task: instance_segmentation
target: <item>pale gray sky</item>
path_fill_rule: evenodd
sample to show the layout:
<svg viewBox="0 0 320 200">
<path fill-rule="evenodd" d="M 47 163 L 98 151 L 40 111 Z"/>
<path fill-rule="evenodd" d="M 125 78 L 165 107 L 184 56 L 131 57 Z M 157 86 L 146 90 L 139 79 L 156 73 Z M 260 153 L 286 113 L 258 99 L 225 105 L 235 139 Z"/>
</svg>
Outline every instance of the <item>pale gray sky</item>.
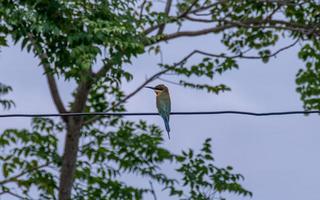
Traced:
<svg viewBox="0 0 320 200">
<path fill-rule="evenodd" d="M 320 193 L 318 181 L 320 177 L 320 160 L 318 154 L 320 150 L 320 122 L 319 115 L 311 115 L 307 117 L 302 115 L 257 117 L 234 115 L 210 115 L 206 116 L 171 116 L 171 133 L 172 139 L 165 142 L 165 146 L 176 153 L 188 148 L 199 149 L 205 138 L 209 137 L 213 138 L 213 150 L 217 166 L 231 165 L 246 178 L 242 185 L 254 193 L 252 200 L 274 200 L 279 199 L 302 200 L 300 199 L 316 200 L 320 199 Z M 216 79 L 214 83 L 224 83 L 231 87 L 233 91 L 216 95 L 191 89 L 185 89 L 176 85 L 165 84 L 169 85 L 172 101 L 172 111 L 181 111 L 237 110 L 258 112 L 302 110 L 302 104 L 295 90 L 295 75 L 298 69 L 303 67 L 303 63 L 297 59 L 297 48 L 293 48 L 279 55 L 266 64 L 259 61 L 245 60 L 240 61 L 240 69 L 227 72 Z M 0 82 L 11 85 L 14 90 L 10 97 L 16 102 L 17 107 L 8 112 L 0 111 L 4 113 L 56 113 L 55 109 L 50 98 L 42 68 L 37 66 L 38 62 L 32 55 L 20 51 L 20 47 L 11 45 L 7 48 L 3 48 L 0 54 Z M 222 48 L 217 36 L 207 36 L 196 39 L 182 38 L 172 43 L 163 45 L 164 57 L 165 62 L 172 63 L 180 59 L 194 48 L 216 52 L 220 52 Z M 145 54 L 133 62 L 133 66 L 127 66 L 134 73 L 134 82 L 124 85 L 125 91 L 130 92 L 143 82 L 145 78 L 157 71 L 158 56 Z M 154 93 L 148 90 L 143 90 L 130 100 L 127 105 L 128 111 L 156 112 Z M 13 127 L 23 128 L 30 126 L 30 120 L 25 118 L 0 118 L 0 131 Z M 59 86 L 65 103 L 71 99 L 70 92 L 75 84 L 60 81 Z M 144 119 L 163 128 L 163 120 L 157 116 L 130 117 L 130 119 Z M 161 188 L 156 187 L 158 199 L 167 199 L 165 194 L 161 192 Z M 245 199 L 231 194 L 230 200 Z M 291 41 L 284 41 L 276 49 L 284 46 Z M 166 78 L 175 81 L 176 77 L 168 76 Z M 151 85 L 156 85 L 162 81 L 156 81 Z M 137 180 L 127 180 L 132 183 Z"/>
</svg>

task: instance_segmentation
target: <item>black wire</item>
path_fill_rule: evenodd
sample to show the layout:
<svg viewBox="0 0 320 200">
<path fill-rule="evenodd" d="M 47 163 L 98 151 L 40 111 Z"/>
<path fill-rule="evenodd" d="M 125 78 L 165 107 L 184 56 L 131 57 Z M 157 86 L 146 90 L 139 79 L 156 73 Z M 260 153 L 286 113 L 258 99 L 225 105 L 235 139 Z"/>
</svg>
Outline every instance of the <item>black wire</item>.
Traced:
<svg viewBox="0 0 320 200">
<path fill-rule="evenodd" d="M 206 111 L 202 112 L 173 112 L 169 114 L 172 115 L 209 115 L 230 114 L 246 115 L 257 116 L 266 116 L 285 115 L 306 114 L 316 114 L 314 113 L 320 114 L 320 111 L 296 111 L 278 112 L 256 113 L 256 112 L 234 111 Z M 135 112 L 129 113 L 113 113 L 97 112 L 93 112 L 91 113 L 72 113 L 50 114 L 2 114 L 1 113 L 0 118 L 17 117 L 48 117 L 69 116 L 93 116 L 97 115 L 106 116 L 141 116 L 158 115 L 158 113 L 146 113 L 148 112 L 140 113 Z"/>
</svg>

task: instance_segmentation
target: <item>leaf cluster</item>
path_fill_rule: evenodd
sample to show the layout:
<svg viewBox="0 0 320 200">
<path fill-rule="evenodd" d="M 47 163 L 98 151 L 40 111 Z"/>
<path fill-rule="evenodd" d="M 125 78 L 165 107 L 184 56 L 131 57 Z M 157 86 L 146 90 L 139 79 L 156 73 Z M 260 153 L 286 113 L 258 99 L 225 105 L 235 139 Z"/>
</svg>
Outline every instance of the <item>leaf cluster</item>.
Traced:
<svg viewBox="0 0 320 200">
<path fill-rule="evenodd" d="M 0 84 L 0 105 L 5 109 L 9 109 L 14 106 L 15 106 L 15 102 L 14 104 L 13 100 L 7 99 L 3 99 L 2 97 L 12 91 L 12 88 L 9 86 L 5 85 L 1 83 Z M 0 45 L 1 47 L 1 43 Z"/>
<path fill-rule="evenodd" d="M 193 150 L 183 151 L 181 155 L 176 156 L 177 161 L 179 162 L 180 166 L 176 171 L 182 174 L 182 182 L 183 186 L 189 188 L 189 199 L 195 199 L 204 200 L 215 199 L 219 194 L 219 198 L 221 198 L 221 192 L 229 192 L 245 196 L 252 196 L 251 192 L 243 188 L 238 182 L 245 178 L 240 174 L 234 173 L 232 172 L 233 168 L 229 166 L 225 168 L 219 168 L 214 165 L 214 159 L 212 156 L 211 143 L 210 145 L 211 140 L 209 137 L 204 143 L 200 153 L 195 154 Z"/>
<path fill-rule="evenodd" d="M 124 179 L 129 177 L 147 180 L 160 184 L 164 190 L 168 190 L 170 196 L 184 197 L 190 199 L 209 199 L 224 192 L 232 192 L 245 196 L 252 194 L 246 190 L 238 183 L 244 178 L 239 174 L 232 174 L 232 167 L 220 168 L 215 166 L 211 150 L 210 139 L 206 140 L 200 153 L 194 155 L 193 150 L 184 151 L 180 154 L 175 154 L 162 147 L 163 139 L 161 130 L 153 125 L 148 125 L 143 121 L 136 123 L 123 120 L 119 120 L 116 124 L 114 131 L 106 131 L 98 129 L 82 129 L 83 139 L 79 149 L 76 173 L 72 199 L 143 199 L 146 194 L 151 194 L 152 190 L 140 181 L 139 185 L 125 183 Z M 58 191 L 58 170 L 61 165 L 61 157 L 58 152 L 58 144 L 57 135 L 64 129 L 63 124 L 56 124 L 53 120 L 44 118 L 36 118 L 33 122 L 33 131 L 9 129 L 0 135 L 1 164 L 4 180 L 0 180 L 0 188 L 2 192 L 18 192 L 24 199 L 32 199 L 36 197 L 32 188 L 37 188 L 40 199 L 55 199 Z M 161 166 L 171 163 L 177 166 L 176 171 L 182 175 L 181 180 L 171 178 L 167 175 L 167 171 Z M 12 190 L 12 183 L 16 184 L 19 189 Z"/>
<path fill-rule="evenodd" d="M 18 195 L 28 199 L 33 199 L 32 190 L 33 186 L 37 188 L 41 199 L 56 199 L 56 191 L 58 187 L 57 182 L 57 174 L 58 168 L 61 164 L 61 157 L 58 152 L 58 140 L 55 133 L 61 132 L 62 128 L 60 125 L 56 125 L 51 119 L 36 118 L 33 122 L 33 130 L 31 131 L 24 129 L 20 130 L 14 129 L 6 129 L 0 136 L 0 148 L 2 152 L 0 157 L 2 173 L 4 179 L 0 181 L 0 188 L 3 193 L 13 192 L 16 190 L 12 188 L 12 183 L 17 185 L 21 194 Z"/>
</svg>

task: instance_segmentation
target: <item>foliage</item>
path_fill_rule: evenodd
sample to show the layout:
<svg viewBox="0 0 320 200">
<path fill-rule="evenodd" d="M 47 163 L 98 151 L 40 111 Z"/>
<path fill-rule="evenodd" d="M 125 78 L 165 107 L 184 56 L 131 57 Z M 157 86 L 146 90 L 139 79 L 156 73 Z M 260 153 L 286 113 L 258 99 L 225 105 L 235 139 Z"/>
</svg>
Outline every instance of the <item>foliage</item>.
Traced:
<svg viewBox="0 0 320 200">
<path fill-rule="evenodd" d="M 207 139 L 204 143 L 200 153 L 195 155 L 193 150 L 183 151 L 181 155 L 177 155 L 176 158 L 182 165 L 176 170 L 183 175 L 182 181 L 184 187 L 189 187 L 189 193 L 190 199 L 195 199 L 204 200 L 217 198 L 217 194 L 223 191 L 232 192 L 240 195 L 247 196 L 252 196 L 252 193 L 243 188 L 238 182 L 245 178 L 240 174 L 236 174 L 232 173 L 233 168 L 229 166 L 225 168 L 220 168 L 216 167 L 213 162 L 214 158 L 212 157 L 211 144 L 210 146 L 211 139 Z"/>
<path fill-rule="evenodd" d="M 313 45 L 307 44 L 303 46 L 299 53 L 299 58 L 306 62 L 306 69 L 300 69 L 297 75 L 296 83 L 298 84 L 297 90 L 301 95 L 301 99 L 304 103 L 305 109 L 310 110 L 314 109 L 319 110 L 320 108 L 320 45 L 319 41 L 313 41 Z"/>
<path fill-rule="evenodd" d="M 1 83 L 0 84 L 0 105 L 5 109 L 9 109 L 13 106 L 15 106 L 14 102 L 12 100 L 4 99 L 1 97 L 7 94 L 11 91 L 12 91 L 12 88 L 9 86 L 5 85 Z"/>
<path fill-rule="evenodd" d="M 64 0 L 0 0 L 0 46 L 5 46 L 10 39 L 30 53 L 34 54 L 45 71 L 53 101 L 59 112 L 124 112 L 126 101 L 159 76 L 170 73 L 176 75 L 182 87 L 201 89 L 215 94 L 231 90 L 223 84 L 214 85 L 215 78 L 231 70 L 239 68 L 238 59 L 258 59 L 265 63 L 283 51 L 297 44 L 301 45 L 299 56 L 307 65 L 297 73 L 297 90 L 300 94 L 306 109 L 320 108 L 319 93 L 319 38 L 320 34 L 319 21 L 319 4 L 315 1 L 294 0 L 290 1 L 224 1 L 198 0 L 166 1 L 164 6 L 159 1 L 143 0 L 112 0 L 90 1 Z M 169 191 L 169 195 L 190 199 L 212 199 L 224 192 L 231 192 L 244 196 L 252 195 L 239 184 L 243 178 L 240 174 L 233 173 L 231 167 L 219 168 L 214 164 L 209 140 L 205 141 L 202 150 L 196 155 L 193 150 L 184 151 L 178 156 L 163 148 L 162 132 L 156 127 L 145 122 L 131 122 L 119 116 L 96 117 L 90 116 L 83 117 L 69 116 L 56 120 L 41 118 L 33 119 L 32 128 L 22 130 L 12 129 L 6 130 L 0 135 L 1 165 L 4 180 L 0 181 L 1 193 L 29 199 L 33 198 L 50 199 L 143 199 L 146 193 L 152 193 L 151 189 L 144 186 L 130 185 L 123 180 L 126 175 L 136 176 L 159 184 Z M 191 49 L 189 54 L 173 63 L 161 63 L 158 67 L 160 71 L 144 82 L 133 93 L 125 94 L 122 87 L 136 76 L 122 66 L 131 63 L 132 59 L 147 52 L 161 53 L 161 43 L 184 37 L 199 37 L 204 35 L 215 35 L 226 48 L 221 52 L 205 52 L 200 49 Z M 55 80 L 57 78 L 76 82 L 77 87 L 73 93 L 74 98 L 66 107 L 62 102 Z M 177 165 L 177 173 L 182 176 L 182 180 L 176 180 L 164 173 L 160 167 L 166 163 Z M 0 95 L 7 94 L 12 88 L 0 84 Z M 281 48 L 277 47 L 280 40 L 296 42 Z M 0 103 L 6 108 L 10 108 L 12 101 L 0 99 Z M 66 144 L 62 154 L 57 150 L 62 142 Z M 66 140 L 60 141 L 58 136 L 66 132 Z M 188 29 L 190 23 L 196 23 L 195 29 Z M 31 193 L 33 188 L 37 188 L 38 194 Z M 73 181 L 64 186 L 65 179 Z"/>
<path fill-rule="evenodd" d="M 57 134 L 63 130 L 62 124 L 55 124 L 52 120 L 35 118 L 33 121 L 33 126 L 32 131 L 12 129 L 5 130 L 0 137 L 0 147 L 4 153 L 0 156 L 1 161 L 3 180 L 0 181 L 1 189 L 4 194 L 13 192 L 10 186 L 10 182 L 16 184 L 22 194 L 23 198 L 30 199 L 34 199 L 33 194 L 29 195 L 32 186 L 36 186 L 39 191 L 39 196 L 42 199 L 54 199 L 54 192 L 58 187 L 57 182 L 57 167 L 61 165 L 61 159 L 58 153 L 58 143 Z"/>
<path fill-rule="evenodd" d="M 184 197 L 194 199 L 208 199 L 224 191 L 232 192 L 246 196 L 252 194 L 237 183 L 243 179 L 242 174 L 231 174 L 231 167 L 219 168 L 214 165 L 211 149 L 210 139 L 206 140 L 200 153 L 194 156 L 191 149 L 188 154 L 184 151 L 178 156 L 160 146 L 163 142 L 162 131 L 154 125 L 148 125 L 143 120 L 138 123 L 120 120 L 115 125 L 116 131 L 106 131 L 93 128 L 82 131 L 83 137 L 87 138 L 81 145 L 75 178 L 73 199 L 142 199 L 143 195 L 151 192 L 150 188 L 127 184 L 120 180 L 131 174 L 137 177 L 151 180 L 162 185 L 164 190 L 168 190 L 171 196 Z M 33 186 L 38 187 L 40 199 L 56 199 L 58 191 L 57 175 L 61 166 L 61 157 L 58 152 L 58 141 L 57 137 L 64 129 L 64 124 L 55 122 L 51 119 L 43 118 L 34 118 L 32 131 L 11 129 L 6 130 L 0 137 L 0 149 L 7 152 L 1 156 L 4 180 L 0 181 L 2 192 L 14 192 L 7 183 L 15 183 L 21 191 L 21 197 L 28 199 L 34 199 Z M 177 165 L 177 172 L 181 173 L 183 176 L 182 181 L 168 177 L 161 166 L 169 163 Z M 205 191 L 211 194 L 205 198 Z M 183 188 L 179 190 L 180 184 Z"/>
</svg>

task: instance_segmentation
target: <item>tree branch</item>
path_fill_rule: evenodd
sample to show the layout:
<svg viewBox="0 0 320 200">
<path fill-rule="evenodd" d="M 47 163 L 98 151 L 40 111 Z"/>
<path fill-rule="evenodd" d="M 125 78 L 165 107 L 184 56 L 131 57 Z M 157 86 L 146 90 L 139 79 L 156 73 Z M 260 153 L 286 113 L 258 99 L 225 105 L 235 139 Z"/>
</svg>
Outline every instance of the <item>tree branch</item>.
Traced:
<svg viewBox="0 0 320 200">
<path fill-rule="evenodd" d="M 185 18 L 191 21 L 197 22 L 208 23 L 212 23 L 217 21 L 215 20 L 210 19 L 198 18 L 194 18 L 190 16 L 187 15 Z"/>
<path fill-rule="evenodd" d="M 191 31 L 182 31 L 169 34 L 167 34 L 160 38 L 157 42 L 164 41 L 166 41 L 181 37 L 192 37 L 196 36 L 205 35 L 211 33 L 217 33 L 221 31 L 223 31 L 230 28 L 235 27 L 235 25 L 227 24 L 226 25 L 209 28 L 199 30 Z"/>
<path fill-rule="evenodd" d="M 191 10 L 193 7 L 198 1 L 199 0 L 195 0 L 188 8 L 188 9 L 179 15 L 174 17 L 171 17 L 171 20 L 170 20 L 166 22 L 161 23 L 154 26 L 152 26 L 143 31 L 144 35 L 147 35 L 157 29 L 161 26 L 166 25 L 166 24 L 175 22 L 184 17 L 190 12 L 192 12 Z"/>
<path fill-rule="evenodd" d="M 271 3 L 275 3 L 281 5 L 296 5 L 298 4 L 291 0 L 258 0 L 258 2 Z"/>
<path fill-rule="evenodd" d="M 163 70 L 156 73 L 149 78 L 144 82 L 137 88 L 136 89 L 121 100 L 110 108 L 104 111 L 104 112 L 108 112 L 115 108 L 124 103 L 129 99 L 139 92 L 141 90 L 148 84 L 162 75 L 166 73 L 172 69 L 169 68 L 167 68 Z M 173 64 L 175 67 L 183 64 L 191 57 L 197 53 L 196 49 L 186 56 L 181 60 L 180 61 Z M 91 118 L 84 122 L 83 121 L 83 125 L 87 125 L 92 123 L 97 120 L 101 119 L 105 116 L 95 116 Z"/>
<path fill-rule="evenodd" d="M 80 82 L 78 86 L 76 91 L 77 91 L 75 95 L 73 106 L 71 108 L 71 112 L 83 112 L 83 111 L 85 107 L 89 91 L 90 91 L 91 82 L 89 81 L 83 80 L 85 81 Z"/>
<path fill-rule="evenodd" d="M 242 21 L 234 21 L 223 19 L 219 21 L 227 24 L 231 24 L 237 27 L 254 28 L 271 28 L 275 29 L 288 30 L 302 33 L 303 34 L 308 35 L 313 34 L 319 36 L 320 32 L 318 31 L 317 33 L 316 29 L 319 28 L 319 24 L 314 24 L 306 25 L 293 22 L 289 22 L 281 20 L 277 20 L 277 19 L 273 20 L 269 18 L 268 18 L 261 20 L 253 19 L 249 19 Z"/>
<path fill-rule="evenodd" d="M 218 0 L 217 2 L 209 4 L 206 6 L 201 7 L 194 10 L 189 13 L 192 14 L 197 14 L 195 13 L 205 11 L 209 9 L 210 9 L 210 8 L 218 5 L 219 4 L 223 4 L 227 2 L 227 0 Z"/>
<path fill-rule="evenodd" d="M 199 0 L 194 0 L 192 4 L 182 13 L 179 15 L 179 18 L 183 18 L 184 17 L 190 12 L 191 12 L 192 8 L 196 5 Z"/>
<path fill-rule="evenodd" d="M 67 112 L 64 106 L 60 96 L 59 93 L 58 89 L 54 76 L 50 74 L 47 72 L 45 71 L 48 71 L 48 66 L 44 66 L 45 73 L 47 78 L 47 80 L 49 87 L 51 95 L 51 96 L 54 102 L 59 113 L 65 113 Z M 65 119 L 64 119 L 65 121 L 67 120 Z"/>
<path fill-rule="evenodd" d="M 172 0 L 167 0 L 164 13 L 167 15 L 165 16 L 169 16 L 170 11 L 172 4 Z M 165 23 L 163 24 L 159 27 L 159 29 L 157 35 L 161 35 L 163 32 L 165 27 Z"/>
<path fill-rule="evenodd" d="M 32 171 L 40 169 L 48 166 L 49 164 L 47 163 L 36 167 L 30 168 L 32 169 L 25 170 L 20 173 L 16 175 L 5 179 L 1 181 L 0 180 L 0 185 L 2 185 L 6 184 L 10 182 L 16 182 L 18 178 L 19 178 L 23 176 Z"/>
<path fill-rule="evenodd" d="M 294 46 L 298 43 L 299 39 L 299 37 L 296 41 L 289 45 L 281 48 L 273 53 L 267 56 L 246 56 L 241 54 L 232 56 L 229 56 L 221 54 L 215 54 L 209 53 L 199 50 L 195 50 L 190 53 L 180 61 L 174 64 L 173 66 L 178 66 L 183 64 L 190 58 L 195 54 L 199 54 L 211 57 L 224 58 L 233 58 L 252 59 L 259 59 L 273 57 L 280 53 L 281 52 L 290 48 Z M 127 96 L 121 101 L 114 106 L 113 108 L 118 106 L 126 101 L 137 93 L 142 89 L 149 83 L 155 79 L 161 79 L 159 77 L 169 71 L 170 71 L 170 69 L 166 69 L 155 74 L 150 78 L 147 80 L 139 87 Z M 88 120 L 85 124 L 93 122 L 93 118 Z M 170 83 L 177 84 L 179 83 L 172 82 Z M 112 109 L 108 109 L 106 112 L 110 111 Z M 167 80 L 163 80 L 167 82 L 169 81 Z M 94 117 L 97 118 L 99 117 Z"/>
<path fill-rule="evenodd" d="M 169 71 L 169 69 L 165 69 L 155 74 L 148 79 L 135 90 L 129 94 L 117 103 L 110 108 L 104 111 L 104 112 L 108 112 L 113 109 L 117 107 L 123 103 L 124 103 L 129 99 L 139 92 L 142 89 L 149 83 L 156 79 L 156 78 Z M 89 124 L 93 122 L 102 118 L 104 117 L 102 116 L 94 116 L 94 117 L 89 119 L 82 124 L 86 125 Z"/>
<path fill-rule="evenodd" d="M 140 7 L 139 18 L 139 20 L 141 20 L 143 13 L 144 8 L 147 1 L 148 0 L 143 0 L 143 1 Z"/>
<path fill-rule="evenodd" d="M 265 56 L 248 56 L 241 54 L 230 56 L 222 54 L 215 54 L 209 53 L 199 50 L 195 50 L 194 53 L 195 53 L 211 57 L 222 58 L 233 58 L 250 59 L 258 59 L 274 57 L 281 52 L 290 48 L 296 45 L 300 39 L 299 38 L 296 40 L 291 44 L 287 46 L 283 47 L 279 49 L 273 53 L 269 55 Z"/>
<path fill-rule="evenodd" d="M 14 193 L 10 191 L 3 191 L 5 192 L 1 192 L 0 195 L 0 196 L 6 194 L 12 195 L 13 196 L 19 199 L 24 200 L 29 199 L 18 194 Z"/>
<path fill-rule="evenodd" d="M 65 113 L 67 112 L 64 106 L 60 96 L 56 82 L 54 77 L 51 73 L 50 75 L 50 70 L 51 68 L 49 63 L 48 62 L 48 56 L 44 51 L 40 51 L 41 48 L 37 43 L 32 33 L 29 33 L 28 36 L 34 48 L 34 50 L 39 57 L 40 59 L 45 72 L 51 95 L 52 98 L 57 109 L 59 113 Z M 63 121 L 66 122 L 67 122 L 67 117 L 62 117 Z"/>
<path fill-rule="evenodd" d="M 210 33 L 216 33 L 232 28 L 236 27 L 255 28 L 268 28 L 286 30 L 297 32 L 299 32 L 305 35 L 313 35 L 320 36 L 320 31 L 316 30 L 319 28 L 319 24 L 305 25 L 300 24 L 292 22 L 288 22 L 280 20 L 273 20 L 269 18 L 263 19 L 265 20 L 250 19 L 243 21 L 233 21 L 222 19 L 218 21 L 226 23 L 215 27 L 208 28 L 200 30 L 188 31 L 182 31 L 164 35 L 152 44 L 162 41 L 166 41 L 181 37 L 191 37 L 209 34 Z"/>
<path fill-rule="evenodd" d="M 164 82 L 175 85 L 182 86 L 183 86 L 183 85 L 177 82 L 166 79 L 160 77 L 156 78 Z"/>
<path fill-rule="evenodd" d="M 112 63 L 107 63 L 101 67 L 97 73 L 93 74 L 93 77 L 97 79 L 98 79 L 103 76 L 105 76 L 105 75 L 108 70 L 108 69 L 112 67 Z"/>
</svg>

